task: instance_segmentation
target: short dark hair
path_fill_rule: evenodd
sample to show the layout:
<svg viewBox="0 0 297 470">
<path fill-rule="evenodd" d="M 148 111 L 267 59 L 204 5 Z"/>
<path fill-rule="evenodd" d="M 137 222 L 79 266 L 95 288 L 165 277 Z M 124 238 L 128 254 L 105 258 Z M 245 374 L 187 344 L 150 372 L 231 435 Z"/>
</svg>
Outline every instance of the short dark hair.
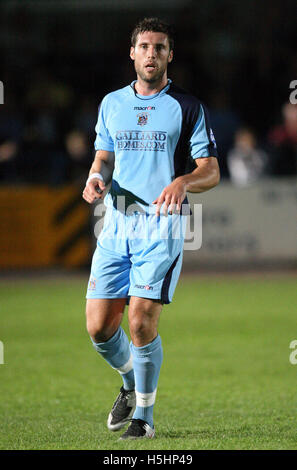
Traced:
<svg viewBox="0 0 297 470">
<path fill-rule="evenodd" d="M 132 32 L 131 37 L 131 46 L 135 47 L 137 39 L 138 34 L 145 32 L 160 32 L 165 34 L 168 36 L 169 44 L 169 49 L 172 50 L 174 46 L 173 30 L 172 26 L 163 21 L 158 18 L 145 18 L 137 23 Z"/>
</svg>

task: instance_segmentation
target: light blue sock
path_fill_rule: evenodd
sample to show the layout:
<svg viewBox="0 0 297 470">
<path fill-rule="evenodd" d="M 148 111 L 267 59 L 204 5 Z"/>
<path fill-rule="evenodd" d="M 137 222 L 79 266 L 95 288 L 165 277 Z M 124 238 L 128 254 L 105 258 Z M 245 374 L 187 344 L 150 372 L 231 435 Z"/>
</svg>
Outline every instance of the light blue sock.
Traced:
<svg viewBox="0 0 297 470">
<path fill-rule="evenodd" d="M 91 338 L 93 345 L 96 350 L 106 361 L 110 366 L 119 372 L 122 377 L 125 390 L 134 390 L 135 386 L 134 375 L 132 360 L 132 355 L 129 346 L 129 341 L 122 327 L 119 327 L 115 334 L 107 341 L 101 343 L 97 343 Z"/>
<path fill-rule="evenodd" d="M 163 355 L 162 345 L 160 336 L 158 335 L 152 342 L 147 345 L 141 347 L 137 347 L 130 343 L 130 346 L 133 358 L 133 364 L 135 380 L 136 404 L 136 408 L 132 418 L 136 419 L 141 419 L 147 422 L 153 428 L 153 409 L 155 401 L 158 381 Z"/>
</svg>

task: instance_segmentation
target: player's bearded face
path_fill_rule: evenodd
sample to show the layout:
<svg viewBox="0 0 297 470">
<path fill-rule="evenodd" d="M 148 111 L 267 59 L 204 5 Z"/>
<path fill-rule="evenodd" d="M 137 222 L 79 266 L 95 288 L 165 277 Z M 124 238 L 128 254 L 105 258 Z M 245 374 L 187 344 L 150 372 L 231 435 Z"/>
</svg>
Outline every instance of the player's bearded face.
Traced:
<svg viewBox="0 0 297 470">
<path fill-rule="evenodd" d="M 149 83 L 154 83 L 160 81 L 166 72 L 168 64 L 172 60 L 173 52 L 169 50 L 169 43 L 167 35 L 163 33 L 149 32 L 145 32 L 138 35 L 135 47 L 131 48 L 130 56 L 134 61 L 135 70 L 140 79 Z"/>
</svg>

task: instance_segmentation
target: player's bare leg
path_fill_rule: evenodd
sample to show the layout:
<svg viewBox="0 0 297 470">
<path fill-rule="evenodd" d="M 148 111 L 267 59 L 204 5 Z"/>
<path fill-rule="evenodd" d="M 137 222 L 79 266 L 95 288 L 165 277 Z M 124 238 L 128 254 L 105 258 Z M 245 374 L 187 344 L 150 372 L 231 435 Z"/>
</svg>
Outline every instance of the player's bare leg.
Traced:
<svg viewBox="0 0 297 470">
<path fill-rule="evenodd" d="M 128 312 L 129 326 L 132 343 L 137 347 L 145 346 L 146 345 L 154 340 L 158 334 L 157 329 L 162 308 L 162 303 L 159 301 L 146 298 L 135 297 L 131 297 Z"/>
<path fill-rule="evenodd" d="M 131 424 L 120 439 L 153 438 L 155 433 L 153 423 L 153 407 L 155 402 L 158 380 L 163 356 L 161 340 L 157 330 L 160 315 L 162 308 L 162 304 L 157 300 L 148 299 L 136 297 L 131 297 L 129 308 L 129 328 L 132 341 L 131 348 L 133 359 L 133 366 L 135 379 L 136 407 Z"/>
<path fill-rule="evenodd" d="M 107 362 L 111 367 L 115 369 L 121 374 L 123 381 L 123 385 L 108 417 L 107 425 L 110 430 L 116 431 L 122 428 L 129 420 L 133 414 L 135 407 L 134 374 L 132 362 L 132 358 L 127 337 L 120 325 L 122 320 L 126 299 L 88 299 L 86 309 L 87 325 L 87 329 L 95 349 Z"/>
<path fill-rule="evenodd" d="M 126 299 L 87 299 L 86 306 L 86 314 L 87 330 L 91 338 L 96 342 L 104 342 L 111 338 L 118 329 L 121 323 L 126 302 Z"/>
</svg>

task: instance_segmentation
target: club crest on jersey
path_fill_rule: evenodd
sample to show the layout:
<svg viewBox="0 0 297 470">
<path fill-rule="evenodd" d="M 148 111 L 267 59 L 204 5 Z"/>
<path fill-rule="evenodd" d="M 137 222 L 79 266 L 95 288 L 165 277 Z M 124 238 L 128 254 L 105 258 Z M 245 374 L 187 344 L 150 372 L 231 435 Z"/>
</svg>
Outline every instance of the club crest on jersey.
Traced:
<svg viewBox="0 0 297 470">
<path fill-rule="evenodd" d="M 147 124 L 149 114 L 147 113 L 141 113 L 137 114 L 137 116 L 138 120 L 137 125 L 143 126 Z"/>
<path fill-rule="evenodd" d="M 89 282 L 89 284 L 88 289 L 91 290 L 96 290 L 96 280 L 95 278 L 91 278 Z"/>
</svg>

